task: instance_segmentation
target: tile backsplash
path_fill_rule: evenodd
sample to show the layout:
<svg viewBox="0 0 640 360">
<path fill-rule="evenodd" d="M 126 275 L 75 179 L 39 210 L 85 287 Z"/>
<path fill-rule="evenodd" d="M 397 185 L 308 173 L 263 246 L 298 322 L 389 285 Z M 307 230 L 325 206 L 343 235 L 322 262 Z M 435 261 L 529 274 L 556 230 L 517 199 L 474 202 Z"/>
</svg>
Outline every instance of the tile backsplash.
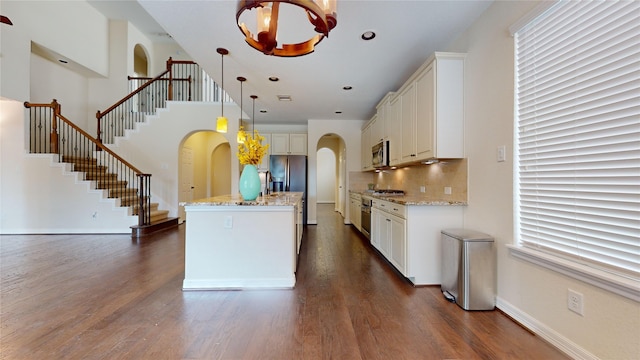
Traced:
<svg viewBox="0 0 640 360">
<path fill-rule="evenodd" d="M 423 196 L 426 198 L 437 200 L 460 201 L 467 201 L 467 159 L 450 159 L 448 160 L 442 160 L 438 163 L 430 165 L 418 165 L 390 170 L 386 170 L 373 174 L 373 182 L 378 189 L 403 189 L 407 195 L 416 196 Z M 451 188 L 451 194 L 445 194 L 445 188 Z M 424 193 L 420 191 L 422 186 L 424 186 Z"/>
</svg>

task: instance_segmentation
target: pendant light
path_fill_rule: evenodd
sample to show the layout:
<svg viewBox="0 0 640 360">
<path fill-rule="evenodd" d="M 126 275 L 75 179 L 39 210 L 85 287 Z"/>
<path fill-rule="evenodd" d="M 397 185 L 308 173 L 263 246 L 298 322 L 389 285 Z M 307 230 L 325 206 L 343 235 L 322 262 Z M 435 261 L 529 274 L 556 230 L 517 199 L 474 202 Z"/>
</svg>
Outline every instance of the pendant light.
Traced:
<svg viewBox="0 0 640 360">
<path fill-rule="evenodd" d="M 228 126 L 228 122 L 226 117 L 224 117 L 224 98 L 223 94 L 224 90 L 224 56 L 228 54 L 228 50 L 223 48 L 217 48 L 217 52 L 221 55 L 221 69 L 222 67 L 221 76 L 221 116 L 217 117 L 216 126 L 216 131 L 220 133 L 226 133 Z"/>
<path fill-rule="evenodd" d="M 251 95 L 250 97 L 252 98 L 253 102 L 252 119 L 252 131 L 255 135 L 255 100 L 259 97 L 256 95 Z"/>
<path fill-rule="evenodd" d="M 314 51 L 316 45 L 326 37 L 328 37 L 329 33 L 337 24 L 336 0 L 239 0 L 237 5 L 236 22 L 246 41 L 250 46 L 266 55 L 285 57 L 292 57 L 305 55 Z M 283 12 L 282 16 L 303 16 L 306 12 L 306 17 L 315 32 L 314 36 L 300 43 L 279 44 L 277 40 L 281 3 L 289 7 L 296 6 L 298 11 Z M 250 29 L 240 18 L 245 11 L 250 12 L 256 9 L 256 29 Z M 285 21 L 296 21 L 287 18 Z"/>
<path fill-rule="evenodd" d="M 242 120 L 243 108 L 243 82 L 247 79 L 243 77 L 237 77 L 237 79 L 240 83 L 241 95 L 240 113 L 239 122 L 240 129 L 244 128 L 243 127 L 242 123 L 243 119 Z M 240 144 L 244 143 L 245 139 L 244 134 L 246 133 L 239 131 L 238 130 L 237 138 L 237 142 Z"/>
</svg>

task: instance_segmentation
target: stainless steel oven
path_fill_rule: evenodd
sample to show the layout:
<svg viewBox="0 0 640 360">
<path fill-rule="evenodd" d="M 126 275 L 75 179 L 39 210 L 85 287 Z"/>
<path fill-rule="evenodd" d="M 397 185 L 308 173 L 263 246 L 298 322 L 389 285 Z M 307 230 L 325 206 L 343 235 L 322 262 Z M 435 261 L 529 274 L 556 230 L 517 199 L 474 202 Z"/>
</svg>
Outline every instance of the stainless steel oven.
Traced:
<svg viewBox="0 0 640 360">
<path fill-rule="evenodd" d="M 370 240 L 371 226 L 371 212 L 372 198 L 364 197 L 363 195 L 361 203 L 361 225 L 362 233 Z"/>
</svg>

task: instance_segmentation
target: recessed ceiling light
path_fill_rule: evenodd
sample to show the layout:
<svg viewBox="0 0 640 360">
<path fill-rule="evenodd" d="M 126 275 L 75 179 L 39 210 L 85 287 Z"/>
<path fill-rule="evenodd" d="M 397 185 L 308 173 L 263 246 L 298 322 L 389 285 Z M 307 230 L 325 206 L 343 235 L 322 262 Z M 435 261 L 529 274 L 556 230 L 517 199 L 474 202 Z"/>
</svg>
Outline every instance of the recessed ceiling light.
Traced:
<svg viewBox="0 0 640 360">
<path fill-rule="evenodd" d="M 66 64 L 69 62 L 63 59 L 59 59 L 58 61 L 61 63 Z"/>
<path fill-rule="evenodd" d="M 343 86 L 343 90 L 348 90 L 346 91 L 351 90 L 354 88 L 351 86 Z"/>
<path fill-rule="evenodd" d="M 371 30 L 367 30 L 369 31 L 365 31 L 361 36 L 362 39 L 366 41 L 372 40 L 372 39 L 376 37 L 376 33 Z"/>
<path fill-rule="evenodd" d="M 279 78 L 275 76 L 270 76 L 268 79 L 273 82 L 275 82 L 279 81 Z"/>
<path fill-rule="evenodd" d="M 277 95 L 279 101 L 292 101 L 291 96 L 289 95 Z"/>
</svg>

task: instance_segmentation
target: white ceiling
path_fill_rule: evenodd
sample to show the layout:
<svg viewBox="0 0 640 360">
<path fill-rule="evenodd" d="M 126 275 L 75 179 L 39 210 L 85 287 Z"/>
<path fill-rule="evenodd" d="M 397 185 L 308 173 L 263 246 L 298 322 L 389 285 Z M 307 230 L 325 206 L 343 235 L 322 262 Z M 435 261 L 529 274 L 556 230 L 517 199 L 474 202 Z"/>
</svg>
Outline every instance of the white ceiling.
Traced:
<svg viewBox="0 0 640 360">
<path fill-rule="evenodd" d="M 315 53 L 295 58 L 283 58 L 266 56 L 247 45 L 236 23 L 237 2 L 232 0 L 175 0 L 171 1 L 147 0 L 108 1 L 90 0 L 93 6 L 110 18 L 128 20 L 154 41 L 164 42 L 175 41 L 219 83 L 221 79 L 221 56 L 215 51 L 219 46 L 228 49 L 230 54 L 224 57 L 224 89 L 240 104 L 240 86 L 237 77 L 242 75 L 248 79 L 243 86 L 243 105 L 245 113 L 252 114 L 251 94 L 257 95 L 255 123 L 290 124 L 306 124 L 308 119 L 337 119 L 354 120 L 369 119 L 375 112 L 375 106 L 387 92 L 395 90 L 435 51 L 441 51 L 475 21 L 492 3 L 486 0 L 461 1 L 401 0 L 338 0 L 337 15 L 338 25 L 316 48 Z M 311 28 L 307 21 L 280 23 L 278 39 L 287 42 L 302 41 L 300 30 Z M 373 30 L 377 35 L 373 41 L 364 41 L 359 37 L 366 30 Z M 279 102 L 276 95 L 291 95 L 292 102 Z M 284 38 L 285 34 L 294 34 L 299 37 L 291 40 Z M 273 83 L 267 79 L 275 75 L 281 80 Z M 281 10 L 281 19 L 286 18 L 285 5 Z M 346 85 L 354 87 L 349 91 L 341 90 Z"/>
</svg>

